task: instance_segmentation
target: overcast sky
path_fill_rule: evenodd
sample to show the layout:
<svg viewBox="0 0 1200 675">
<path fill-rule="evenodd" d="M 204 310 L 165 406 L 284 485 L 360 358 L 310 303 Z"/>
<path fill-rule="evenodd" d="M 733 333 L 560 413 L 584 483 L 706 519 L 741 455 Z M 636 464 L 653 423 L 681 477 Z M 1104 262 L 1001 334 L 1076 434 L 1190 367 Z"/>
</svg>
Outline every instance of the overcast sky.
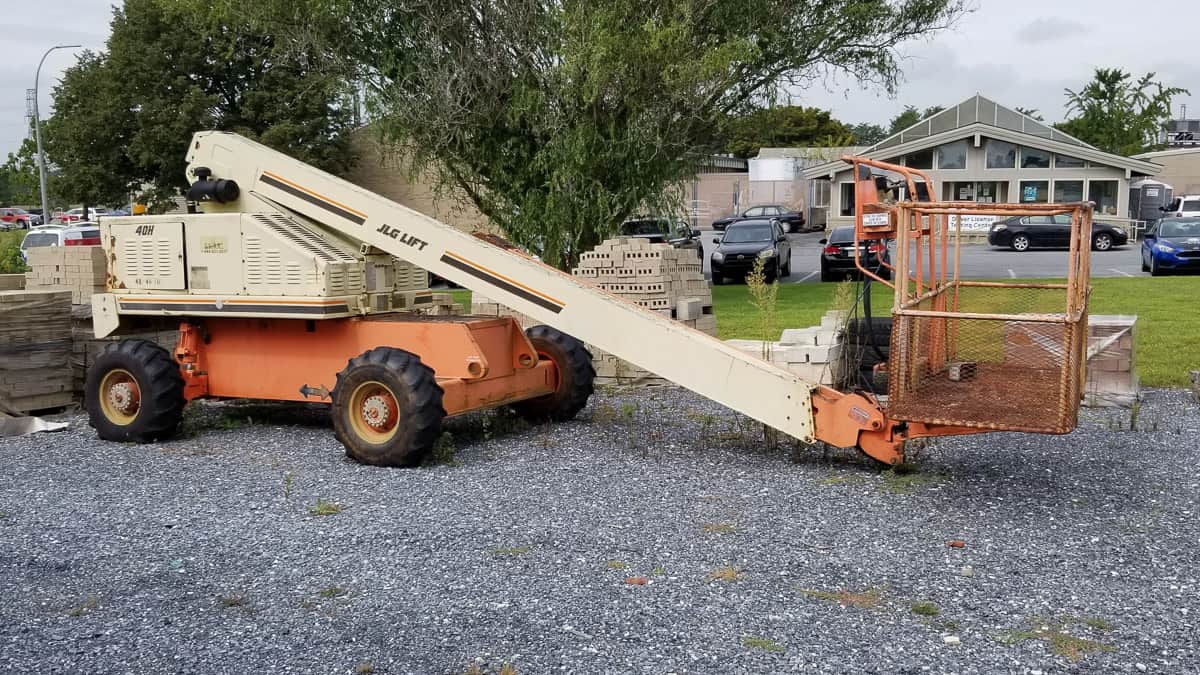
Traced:
<svg viewBox="0 0 1200 675">
<path fill-rule="evenodd" d="M 1061 120 L 1065 116 L 1063 88 L 1080 88 L 1096 66 L 1120 67 L 1137 75 L 1153 70 L 1163 82 L 1192 90 L 1193 95 L 1175 100 L 1176 115 L 1181 104 L 1188 104 L 1190 117 L 1200 117 L 1200 58 L 1192 35 L 1175 21 L 1189 22 L 1196 13 L 1196 0 L 1159 0 L 1143 5 L 1113 0 L 974 0 L 979 9 L 965 18 L 953 29 L 929 40 L 911 43 L 903 47 L 905 80 L 893 101 L 874 91 L 862 91 L 856 82 L 843 78 L 802 91 L 794 102 L 832 109 L 836 117 L 850 123 L 866 121 L 884 124 L 908 103 L 923 108 L 935 104 L 950 106 L 978 92 L 1004 105 L 1039 109 L 1049 122 Z M 52 44 L 71 43 L 102 51 L 111 18 L 111 0 L 0 0 L 5 6 L 5 29 L 0 49 L 0 158 L 15 150 L 26 134 L 25 91 L 33 87 L 35 70 L 42 53 Z M 75 57 L 70 49 L 52 52 L 43 68 L 40 100 L 44 119 L 51 106 L 50 90 Z"/>
</svg>

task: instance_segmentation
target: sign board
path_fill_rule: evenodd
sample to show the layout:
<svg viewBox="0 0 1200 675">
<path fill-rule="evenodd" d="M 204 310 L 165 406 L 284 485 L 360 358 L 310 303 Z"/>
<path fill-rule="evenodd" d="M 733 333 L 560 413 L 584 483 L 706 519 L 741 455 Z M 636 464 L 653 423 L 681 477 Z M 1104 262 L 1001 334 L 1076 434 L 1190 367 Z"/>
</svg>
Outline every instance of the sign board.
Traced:
<svg viewBox="0 0 1200 675">
<path fill-rule="evenodd" d="M 978 231 L 988 231 L 993 223 L 1000 218 L 1000 216 L 990 215 L 953 215 L 949 217 L 949 224 L 952 230 L 957 224 L 960 218 L 962 221 L 961 230 L 965 232 Z"/>
<path fill-rule="evenodd" d="M 1144 196 L 1149 197 L 1155 197 L 1159 196 L 1160 192 L 1158 188 L 1144 188 Z"/>
<path fill-rule="evenodd" d="M 864 227 L 889 226 L 889 213 L 871 213 L 869 214 L 863 214 L 862 221 Z"/>
</svg>

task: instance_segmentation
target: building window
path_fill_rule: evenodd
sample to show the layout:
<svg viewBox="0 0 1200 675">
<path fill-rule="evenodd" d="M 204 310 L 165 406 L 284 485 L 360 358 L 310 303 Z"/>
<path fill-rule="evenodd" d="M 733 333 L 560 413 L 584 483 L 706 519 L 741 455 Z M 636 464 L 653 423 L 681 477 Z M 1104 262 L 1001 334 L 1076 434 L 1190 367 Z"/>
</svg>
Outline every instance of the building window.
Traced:
<svg viewBox="0 0 1200 675">
<path fill-rule="evenodd" d="M 937 159 L 937 168 L 941 170 L 950 169 L 965 169 L 967 160 L 967 142 L 963 140 L 938 146 L 935 151 Z"/>
<path fill-rule="evenodd" d="M 1049 152 L 1027 147 L 1021 147 L 1021 168 L 1050 168 L 1050 164 L 1051 160 Z"/>
<path fill-rule="evenodd" d="M 1085 160 L 1063 155 L 1055 155 L 1055 168 L 1085 168 Z"/>
<path fill-rule="evenodd" d="M 825 180 L 814 180 L 812 183 L 813 187 L 812 200 L 811 206 L 814 208 L 828 208 L 831 189 L 831 181 Z"/>
<path fill-rule="evenodd" d="M 985 143 L 986 168 L 991 169 L 1011 169 L 1016 167 L 1016 161 L 1017 147 L 1012 144 L 1000 141 L 990 139 Z"/>
<path fill-rule="evenodd" d="M 1109 215 L 1117 215 L 1118 180 L 1090 180 L 1088 190 L 1088 199 L 1095 203 L 1095 212 Z"/>
<path fill-rule="evenodd" d="M 855 183 L 851 182 L 844 182 L 840 184 L 840 216 L 855 216 Z"/>
<path fill-rule="evenodd" d="M 930 149 L 916 152 L 905 155 L 904 160 L 904 165 L 908 167 L 924 170 L 931 170 L 933 167 L 934 150 Z"/>
<path fill-rule="evenodd" d="M 1049 181 L 1020 181 L 1020 201 L 1023 203 L 1045 203 L 1049 201 Z"/>
<path fill-rule="evenodd" d="M 1083 180 L 1056 180 L 1054 183 L 1054 196 L 1053 201 L 1059 203 L 1066 203 L 1079 202 L 1083 201 Z"/>
</svg>

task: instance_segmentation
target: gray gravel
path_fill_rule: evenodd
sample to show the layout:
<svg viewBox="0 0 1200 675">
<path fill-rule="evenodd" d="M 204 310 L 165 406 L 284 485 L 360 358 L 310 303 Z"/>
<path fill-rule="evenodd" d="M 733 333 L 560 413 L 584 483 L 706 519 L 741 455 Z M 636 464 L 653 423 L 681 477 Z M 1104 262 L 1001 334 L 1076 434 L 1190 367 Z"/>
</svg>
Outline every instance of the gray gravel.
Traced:
<svg viewBox="0 0 1200 675">
<path fill-rule="evenodd" d="M 359 466 L 345 459 L 321 411 L 273 406 L 202 405 L 189 412 L 188 437 L 148 447 L 99 442 L 78 415 L 69 431 L 0 442 L 0 672 L 323 672 L 462 673 L 476 662 L 487 673 L 511 663 L 520 673 L 683 672 L 1195 672 L 1199 670 L 1200 408 L 1182 391 L 1150 391 L 1139 413 L 1141 431 L 1128 431 L 1129 411 L 1086 411 L 1082 429 L 1067 437 L 996 435 L 946 440 L 925 449 L 916 475 L 882 474 L 847 452 L 765 452 L 753 427 L 689 392 L 668 388 L 599 394 L 575 423 L 514 431 L 491 414 L 453 422 L 458 464 L 395 471 Z M 332 516 L 309 515 L 318 498 L 344 507 Z M 737 579 L 705 581 L 722 566 L 736 568 Z M 936 604 L 935 618 L 913 613 L 916 601 Z"/>
</svg>

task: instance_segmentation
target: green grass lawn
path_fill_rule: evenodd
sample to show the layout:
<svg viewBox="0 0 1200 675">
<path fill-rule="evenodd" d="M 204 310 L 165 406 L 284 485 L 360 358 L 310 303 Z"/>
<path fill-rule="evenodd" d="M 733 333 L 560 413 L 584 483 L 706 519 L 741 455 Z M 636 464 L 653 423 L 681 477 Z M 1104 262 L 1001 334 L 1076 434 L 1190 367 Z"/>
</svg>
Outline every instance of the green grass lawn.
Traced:
<svg viewBox="0 0 1200 675">
<path fill-rule="evenodd" d="M 1134 314 L 1138 316 L 1136 346 L 1136 368 L 1143 384 L 1149 386 L 1184 386 L 1188 384 L 1188 370 L 1200 369 L 1200 310 L 1196 307 L 1200 296 L 1200 275 L 1179 277 L 1097 278 L 1092 280 L 1093 290 L 1089 311 L 1093 314 Z M 838 284 L 827 283 L 781 284 L 778 296 L 778 324 L 781 328 L 817 325 L 823 314 L 834 306 L 834 298 Z M 713 286 L 713 302 L 720 338 L 759 339 L 756 315 L 745 285 Z M 877 317 L 890 315 L 892 296 L 890 289 L 880 287 L 874 291 L 873 312 Z M 469 306 L 470 291 L 458 290 L 452 292 L 458 302 Z M 1061 279 L 1044 281 L 1063 283 Z"/>
</svg>

